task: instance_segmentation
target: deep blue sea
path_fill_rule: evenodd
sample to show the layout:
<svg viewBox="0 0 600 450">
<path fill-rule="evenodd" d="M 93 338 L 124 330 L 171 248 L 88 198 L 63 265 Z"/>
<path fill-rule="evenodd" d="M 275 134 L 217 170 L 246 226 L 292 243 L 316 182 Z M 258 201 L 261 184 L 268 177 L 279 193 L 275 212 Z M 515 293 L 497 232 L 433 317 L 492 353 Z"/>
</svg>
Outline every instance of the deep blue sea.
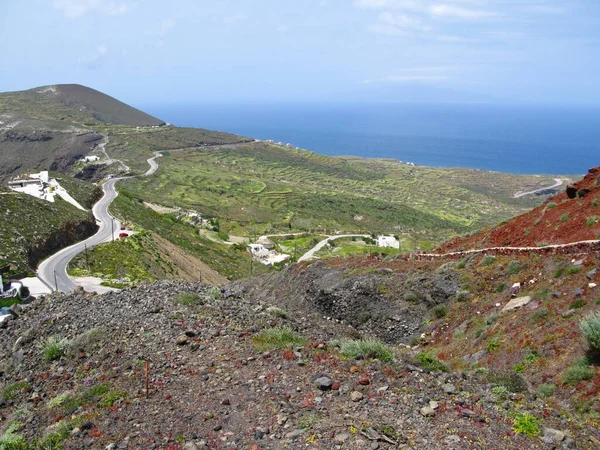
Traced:
<svg viewBox="0 0 600 450">
<path fill-rule="evenodd" d="M 239 104 L 145 105 L 143 109 L 161 119 L 179 126 L 189 126 L 229 132 L 264 140 L 271 139 L 328 155 L 350 155 L 391 158 L 420 165 L 439 167 L 466 167 L 514 173 L 549 174 L 584 174 L 591 167 L 600 165 L 600 108 L 572 107 L 484 105 L 480 104 L 458 105 L 358 104 L 245 103 Z"/>
</svg>

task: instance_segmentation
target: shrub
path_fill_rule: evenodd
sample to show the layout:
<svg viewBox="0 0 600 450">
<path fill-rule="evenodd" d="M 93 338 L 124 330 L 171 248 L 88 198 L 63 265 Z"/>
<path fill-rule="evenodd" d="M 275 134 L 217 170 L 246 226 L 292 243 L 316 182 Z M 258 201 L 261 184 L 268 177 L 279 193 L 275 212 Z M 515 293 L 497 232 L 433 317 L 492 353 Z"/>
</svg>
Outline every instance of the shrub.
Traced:
<svg viewBox="0 0 600 450">
<path fill-rule="evenodd" d="M 550 383 L 546 383 L 541 385 L 540 386 L 538 390 L 538 391 L 541 396 L 548 397 L 553 395 L 555 387 L 555 385 Z"/>
<path fill-rule="evenodd" d="M 20 422 L 16 421 L 11 423 L 8 427 L 0 437 L 0 448 L 3 450 L 28 450 L 29 446 L 21 433 L 17 433 L 17 430 L 21 429 L 24 425 Z"/>
<path fill-rule="evenodd" d="M 588 380 L 594 377 L 595 373 L 594 368 L 589 366 L 585 357 L 583 360 L 577 361 L 575 365 L 566 369 L 563 373 L 562 382 L 569 385 L 576 386 L 579 382 L 584 380 Z"/>
<path fill-rule="evenodd" d="M 587 227 L 588 226 L 592 226 L 599 222 L 600 220 L 600 218 L 597 216 L 593 216 L 589 218 L 588 218 L 586 222 Z"/>
<path fill-rule="evenodd" d="M 190 306 L 195 306 L 203 303 L 202 298 L 196 293 L 190 292 L 178 293 L 174 298 L 174 302 L 181 305 Z"/>
<path fill-rule="evenodd" d="M 593 349 L 600 349 L 600 312 L 596 312 L 587 316 L 580 321 L 580 328 L 583 335 L 587 341 L 589 346 Z"/>
<path fill-rule="evenodd" d="M 215 300 L 218 300 L 221 296 L 221 291 L 219 288 L 215 287 L 211 288 L 210 288 L 207 293 L 208 298 Z"/>
<path fill-rule="evenodd" d="M 16 382 L 5 388 L 2 392 L 2 398 L 6 400 L 11 400 L 15 399 L 20 392 L 27 389 L 31 388 L 31 384 L 25 381 L 19 381 L 21 382 Z"/>
<path fill-rule="evenodd" d="M 547 317 L 549 314 L 549 310 L 544 308 L 537 310 L 531 317 L 530 316 L 529 322 L 533 323 L 539 321 L 544 321 Z"/>
<path fill-rule="evenodd" d="M 528 388 L 526 383 L 522 376 L 517 373 L 511 373 L 507 374 L 495 372 L 489 372 L 487 376 L 489 384 L 494 384 L 498 386 L 503 386 L 510 392 L 515 393 L 526 392 Z"/>
<path fill-rule="evenodd" d="M 567 222 L 569 219 L 569 215 L 567 214 L 562 214 L 560 218 L 560 221 L 563 222 Z"/>
<path fill-rule="evenodd" d="M 447 316 L 448 312 L 446 305 L 436 305 L 432 310 L 432 311 L 434 315 L 437 319 L 440 319 Z"/>
<path fill-rule="evenodd" d="M 284 310 L 280 308 L 275 306 L 271 306 L 266 309 L 266 312 L 271 315 L 275 317 L 286 319 L 289 319 L 289 313 Z"/>
<path fill-rule="evenodd" d="M 355 340 L 343 341 L 340 345 L 340 352 L 343 356 L 354 359 L 378 359 L 382 361 L 392 361 L 394 355 L 390 348 L 386 345 L 375 339 L 363 339 L 359 340 Z"/>
<path fill-rule="evenodd" d="M 419 296 L 418 298 L 417 294 L 410 290 L 403 293 L 403 298 L 405 301 L 414 303 L 419 301 Z"/>
<path fill-rule="evenodd" d="M 506 283 L 503 282 L 498 285 L 497 286 L 495 290 L 498 293 L 504 292 L 507 288 L 507 287 Z"/>
<path fill-rule="evenodd" d="M 465 258 L 459 262 L 455 263 L 454 266 L 455 269 L 464 269 L 466 266 L 468 262 L 468 258 Z"/>
<path fill-rule="evenodd" d="M 583 300 L 579 299 L 570 304 L 569 308 L 572 309 L 578 309 L 583 307 L 584 305 L 585 307 L 585 303 Z"/>
<path fill-rule="evenodd" d="M 509 265 L 507 269 L 507 274 L 510 275 L 514 275 L 520 272 L 523 268 L 523 266 L 517 261 L 512 261 Z"/>
<path fill-rule="evenodd" d="M 599 203 L 599 201 L 596 197 L 596 199 L 593 199 L 591 203 L 593 207 L 597 207 Z"/>
<path fill-rule="evenodd" d="M 53 361 L 61 358 L 65 353 L 69 342 L 67 338 L 58 339 L 54 336 L 49 336 L 41 345 L 41 347 L 44 358 L 47 361 Z"/>
<path fill-rule="evenodd" d="M 546 207 L 547 210 L 549 210 L 554 208 L 558 205 L 554 202 L 549 202 Z"/>
<path fill-rule="evenodd" d="M 556 278 L 559 278 L 564 275 L 565 271 L 565 268 L 561 267 L 561 268 L 556 269 L 553 275 L 555 279 Z"/>
<path fill-rule="evenodd" d="M 258 334 L 254 336 L 253 340 L 259 350 L 265 350 L 281 348 L 288 348 L 296 346 L 303 346 L 307 340 L 297 335 L 291 327 L 286 326 L 284 327 L 277 327 L 264 329 Z"/>
<path fill-rule="evenodd" d="M 49 409 L 53 409 L 62 405 L 68 400 L 70 396 L 69 392 L 62 392 L 64 393 L 60 394 L 53 398 L 48 401 L 47 406 Z"/>
<path fill-rule="evenodd" d="M 513 431 L 518 434 L 524 434 L 530 437 L 534 437 L 540 435 L 540 428 L 539 423 L 537 418 L 532 415 L 528 413 L 520 413 L 515 416 L 513 424 Z"/>
<path fill-rule="evenodd" d="M 487 351 L 490 352 L 495 351 L 499 349 L 499 342 L 497 338 L 494 338 L 489 340 L 487 346 Z"/>
<path fill-rule="evenodd" d="M 431 353 L 421 352 L 415 356 L 420 362 L 422 367 L 429 370 L 437 371 L 448 372 L 448 368 L 436 357 Z"/>
<path fill-rule="evenodd" d="M 569 275 L 571 275 L 579 273 L 581 270 L 581 266 L 571 266 L 573 267 L 569 267 L 566 269 L 566 273 Z"/>
<path fill-rule="evenodd" d="M 470 295 L 469 291 L 465 290 L 459 290 L 455 293 L 454 298 L 457 302 L 463 302 L 468 300 Z"/>
<path fill-rule="evenodd" d="M 500 400 L 504 400 L 507 398 L 508 394 L 508 389 L 504 386 L 496 386 L 492 388 L 492 392 L 496 398 L 500 401 Z"/>
<path fill-rule="evenodd" d="M 482 265 L 487 266 L 491 265 L 492 264 L 496 261 L 496 258 L 493 256 L 485 256 L 481 263 Z"/>
</svg>

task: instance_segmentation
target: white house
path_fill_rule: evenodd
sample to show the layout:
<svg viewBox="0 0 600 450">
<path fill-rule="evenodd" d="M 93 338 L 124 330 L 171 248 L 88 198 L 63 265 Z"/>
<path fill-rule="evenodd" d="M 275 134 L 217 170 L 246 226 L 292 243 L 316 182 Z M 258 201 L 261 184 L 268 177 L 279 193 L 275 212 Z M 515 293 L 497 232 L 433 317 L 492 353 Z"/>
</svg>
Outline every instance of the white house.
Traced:
<svg viewBox="0 0 600 450">
<path fill-rule="evenodd" d="M 89 155 L 91 156 L 86 156 L 80 160 L 82 161 L 80 162 L 88 163 L 97 161 L 101 158 L 100 157 L 95 155 Z"/>
<path fill-rule="evenodd" d="M 400 247 L 400 242 L 393 236 L 383 236 L 383 235 L 377 237 L 377 246 L 380 247 L 387 247 L 399 249 Z"/>
</svg>

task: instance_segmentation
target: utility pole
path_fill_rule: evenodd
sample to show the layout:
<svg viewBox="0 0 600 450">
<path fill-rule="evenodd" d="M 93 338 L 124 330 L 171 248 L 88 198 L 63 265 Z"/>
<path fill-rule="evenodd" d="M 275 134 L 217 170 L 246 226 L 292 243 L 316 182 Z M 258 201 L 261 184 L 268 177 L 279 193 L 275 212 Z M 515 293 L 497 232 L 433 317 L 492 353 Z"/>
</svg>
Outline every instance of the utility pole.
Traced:
<svg viewBox="0 0 600 450">
<path fill-rule="evenodd" d="M 297 254 L 297 243 L 295 240 L 294 245 L 294 253 L 293 257 L 295 263 L 296 262 Z"/>
<path fill-rule="evenodd" d="M 58 287 L 57 282 L 56 271 L 53 271 L 55 284 L 55 289 L 57 293 L 58 291 Z"/>
<path fill-rule="evenodd" d="M 88 271 L 91 271 L 89 261 L 88 253 L 87 248 L 87 244 L 84 244 L 85 255 L 86 263 Z"/>
<path fill-rule="evenodd" d="M 114 241 L 114 220 L 115 219 L 111 218 L 111 231 L 112 241 Z"/>
</svg>

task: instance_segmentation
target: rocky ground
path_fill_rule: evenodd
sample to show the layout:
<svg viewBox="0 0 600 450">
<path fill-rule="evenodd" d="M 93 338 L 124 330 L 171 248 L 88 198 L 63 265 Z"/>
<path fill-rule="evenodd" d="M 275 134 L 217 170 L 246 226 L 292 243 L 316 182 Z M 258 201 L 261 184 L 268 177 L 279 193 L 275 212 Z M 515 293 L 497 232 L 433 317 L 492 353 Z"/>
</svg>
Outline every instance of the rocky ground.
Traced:
<svg viewBox="0 0 600 450">
<path fill-rule="evenodd" d="M 299 448 L 342 448 L 359 449 L 400 448 L 431 449 L 593 448 L 596 443 L 589 430 L 532 394 L 491 383 L 485 370 L 451 374 L 431 369 L 430 361 L 416 358 L 417 351 L 402 346 L 392 347 L 394 359 L 386 363 L 375 359 L 350 359 L 341 355 L 334 339 L 348 334 L 349 324 L 270 307 L 266 302 L 246 299 L 240 289 L 223 292 L 190 282 L 162 282 L 102 295 L 71 294 L 40 298 L 29 305 L 15 308 L 15 318 L 0 329 L 2 397 L 0 403 L 1 449 L 102 449 Z M 307 343 L 272 349 L 259 346 L 262 329 L 288 324 Z M 58 340 L 53 347 L 47 340 L 51 336 Z"/>
</svg>

